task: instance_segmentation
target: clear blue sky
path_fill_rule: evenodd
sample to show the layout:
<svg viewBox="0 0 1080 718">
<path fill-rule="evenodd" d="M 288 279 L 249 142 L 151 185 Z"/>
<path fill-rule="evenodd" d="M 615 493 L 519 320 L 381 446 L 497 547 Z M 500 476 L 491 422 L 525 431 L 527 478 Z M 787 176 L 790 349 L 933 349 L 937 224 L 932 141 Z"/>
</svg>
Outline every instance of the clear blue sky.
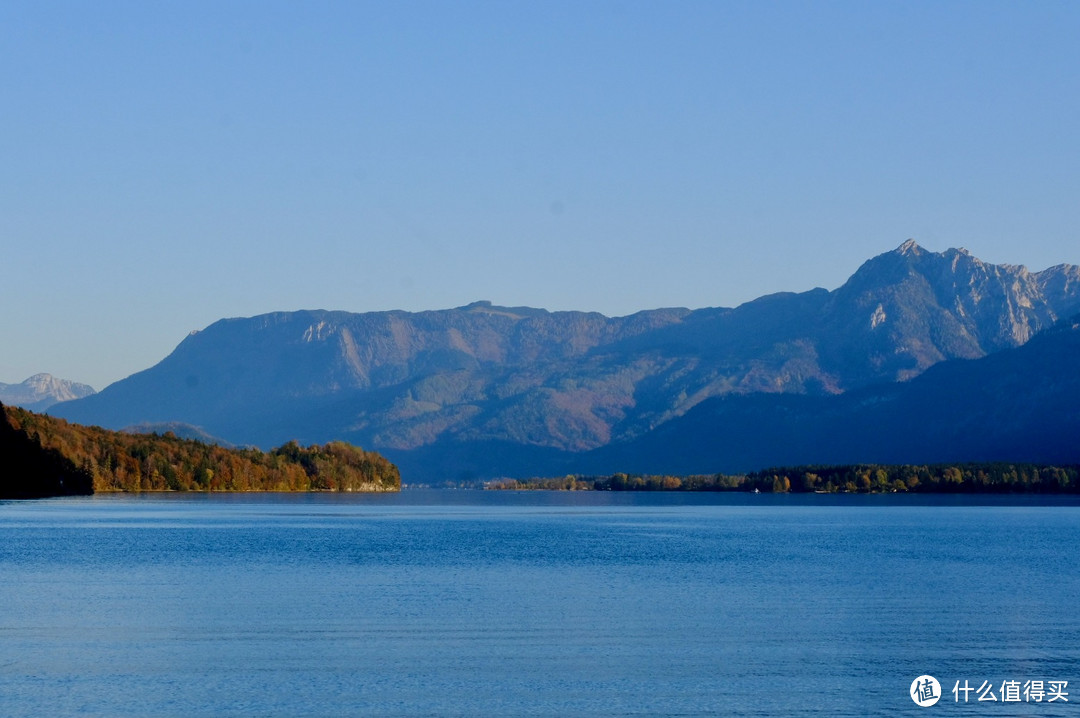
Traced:
<svg viewBox="0 0 1080 718">
<path fill-rule="evenodd" d="M 912 237 L 934 251 L 962 245 L 984 260 L 1041 267 L 1080 260 L 1080 2 L 556 2 L 102 2 L 3 2 L 0 13 L 0 382 L 17 382 L 40 370 L 101 387 L 163 359 L 187 333 L 223 317 L 305 308 L 367 310 L 446 308 L 478 300 L 621 315 L 659 306 L 726 306 L 775 291 L 839 286 L 863 261 Z"/>
</svg>

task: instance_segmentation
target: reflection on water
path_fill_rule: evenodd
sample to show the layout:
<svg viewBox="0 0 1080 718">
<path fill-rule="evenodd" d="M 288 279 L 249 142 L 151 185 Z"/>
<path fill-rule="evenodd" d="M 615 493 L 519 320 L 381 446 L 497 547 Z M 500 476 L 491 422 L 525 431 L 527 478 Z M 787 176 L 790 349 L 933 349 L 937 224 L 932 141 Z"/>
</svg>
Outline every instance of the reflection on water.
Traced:
<svg viewBox="0 0 1080 718">
<path fill-rule="evenodd" d="M 1070 680 L 1080 698 L 1075 600 L 1079 593 L 1072 552 L 1080 533 L 1076 501 L 863 496 L 859 497 L 417 491 L 393 495 L 269 495 L 105 497 L 0 503 L 0 714 L 140 716 L 544 715 L 811 715 L 922 714 L 908 696 L 909 683 L 920 674 L 936 675 L 947 695 L 934 710 L 962 711 L 950 693 L 955 681 Z M 1072 706 L 1043 703 L 1028 714 L 1066 714 Z"/>
</svg>

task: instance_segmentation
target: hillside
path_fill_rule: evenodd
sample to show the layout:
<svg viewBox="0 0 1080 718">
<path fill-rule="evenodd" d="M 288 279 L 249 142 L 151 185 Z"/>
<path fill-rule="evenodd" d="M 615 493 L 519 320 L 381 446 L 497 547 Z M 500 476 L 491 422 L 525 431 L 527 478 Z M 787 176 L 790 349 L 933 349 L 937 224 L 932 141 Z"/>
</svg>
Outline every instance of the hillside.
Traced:
<svg viewBox="0 0 1080 718">
<path fill-rule="evenodd" d="M 938 364 L 910 382 L 876 385 L 838 396 L 752 395 L 713 398 L 639 440 L 610 445 L 580 457 L 559 457 L 567 463 L 551 467 L 599 473 L 620 470 L 647 472 L 694 473 L 709 471 L 742 472 L 773 465 L 878 463 L 889 464 L 996 461 L 1066 464 L 1080 463 L 1080 373 L 1076 369 L 1076 357 L 1080 355 L 1080 315 L 1033 337 L 1029 343 L 975 360 L 955 360 Z"/>
<path fill-rule="evenodd" d="M 116 491 L 392 491 L 400 489 L 399 469 L 381 456 L 341 442 L 303 448 L 293 441 L 269 452 L 252 449 L 230 449 L 169 435 L 137 434 L 81 426 L 14 407 L 0 406 L 0 498 L 32 498 Z"/>
</svg>

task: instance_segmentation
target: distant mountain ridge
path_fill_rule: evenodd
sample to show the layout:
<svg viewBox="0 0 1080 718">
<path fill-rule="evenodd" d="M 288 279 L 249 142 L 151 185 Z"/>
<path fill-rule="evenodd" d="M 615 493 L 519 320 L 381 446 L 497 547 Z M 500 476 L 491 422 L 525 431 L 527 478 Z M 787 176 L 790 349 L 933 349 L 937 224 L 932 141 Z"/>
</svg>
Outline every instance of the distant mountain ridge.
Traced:
<svg viewBox="0 0 1080 718">
<path fill-rule="evenodd" d="M 236 446 L 222 439 L 213 436 L 198 427 L 178 422 L 168 422 L 164 423 L 152 424 L 146 423 L 125 427 L 120 431 L 133 434 L 150 434 L 165 435 L 170 433 L 178 438 L 192 440 L 207 444 L 220 446 L 224 448 L 237 448 Z"/>
<path fill-rule="evenodd" d="M 519 457 L 559 456 L 633 444 L 713 398 L 773 394 L 824 397 L 878 384 L 912 379 L 943 360 L 977 358 L 1024 344 L 1037 333 L 1080 310 L 1080 267 L 1065 264 L 1034 273 L 1021 266 L 986 264 L 959 248 L 935 254 L 910 241 L 863 264 L 840 289 L 769 295 L 734 308 L 648 310 L 624 317 L 476 303 L 442 311 L 353 313 L 325 311 L 278 312 L 250 318 L 222 320 L 188 337 L 162 362 L 86 398 L 57 405 L 50 412 L 74 421 L 118 428 L 141 423 L 184 422 L 237 444 L 275 445 L 294 438 L 306 443 L 342 439 L 379 450 L 402 464 L 430 474 L 455 470 L 446 464 L 479 452 L 491 458 L 479 473 L 497 475 Z"/>
<path fill-rule="evenodd" d="M 34 411 L 43 411 L 54 404 L 63 401 L 69 401 L 94 394 L 95 390 L 88 385 L 57 378 L 47 373 L 38 373 L 18 384 L 0 384 L 0 402 Z"/>
</svg>

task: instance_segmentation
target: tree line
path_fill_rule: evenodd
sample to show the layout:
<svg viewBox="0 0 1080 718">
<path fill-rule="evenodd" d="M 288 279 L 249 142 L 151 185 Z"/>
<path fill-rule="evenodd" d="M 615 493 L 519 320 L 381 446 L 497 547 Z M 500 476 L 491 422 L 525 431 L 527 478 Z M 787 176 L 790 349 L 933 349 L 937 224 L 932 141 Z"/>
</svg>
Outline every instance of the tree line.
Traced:
<svg viewBox="0 0 1080 718">
<path fill-rule="evenodd" d="M 1059 466 L 1022 463 L 990 462 L 984 463 L 909 465 L 854 464 L 850 465 L 815 465 L 773 468 L 737 475 L 720 474 L 681 476 L 616 473 L 608 476 L 567 476 L 560 478 L 502 479 L 487 483 L 486 488 L 500 490 L 683 491 L 753 491 L 775 493 L 1080 493 L 1080 465 Z"/>
<path fill-rule="evenodd" d="M 106 492 L 179 491 L 395 491 L 400 489 L 400 475 L 396 466 L 380 455 L 340 441 L 303 447 L 293 441 L 266 453 L 256 448 L 228 448 L 177 437 L 171 431 L 164 434 L 134 434 L 72 424 L 59 419 L 0 404 L 0 499 Z"/>
</svg>

